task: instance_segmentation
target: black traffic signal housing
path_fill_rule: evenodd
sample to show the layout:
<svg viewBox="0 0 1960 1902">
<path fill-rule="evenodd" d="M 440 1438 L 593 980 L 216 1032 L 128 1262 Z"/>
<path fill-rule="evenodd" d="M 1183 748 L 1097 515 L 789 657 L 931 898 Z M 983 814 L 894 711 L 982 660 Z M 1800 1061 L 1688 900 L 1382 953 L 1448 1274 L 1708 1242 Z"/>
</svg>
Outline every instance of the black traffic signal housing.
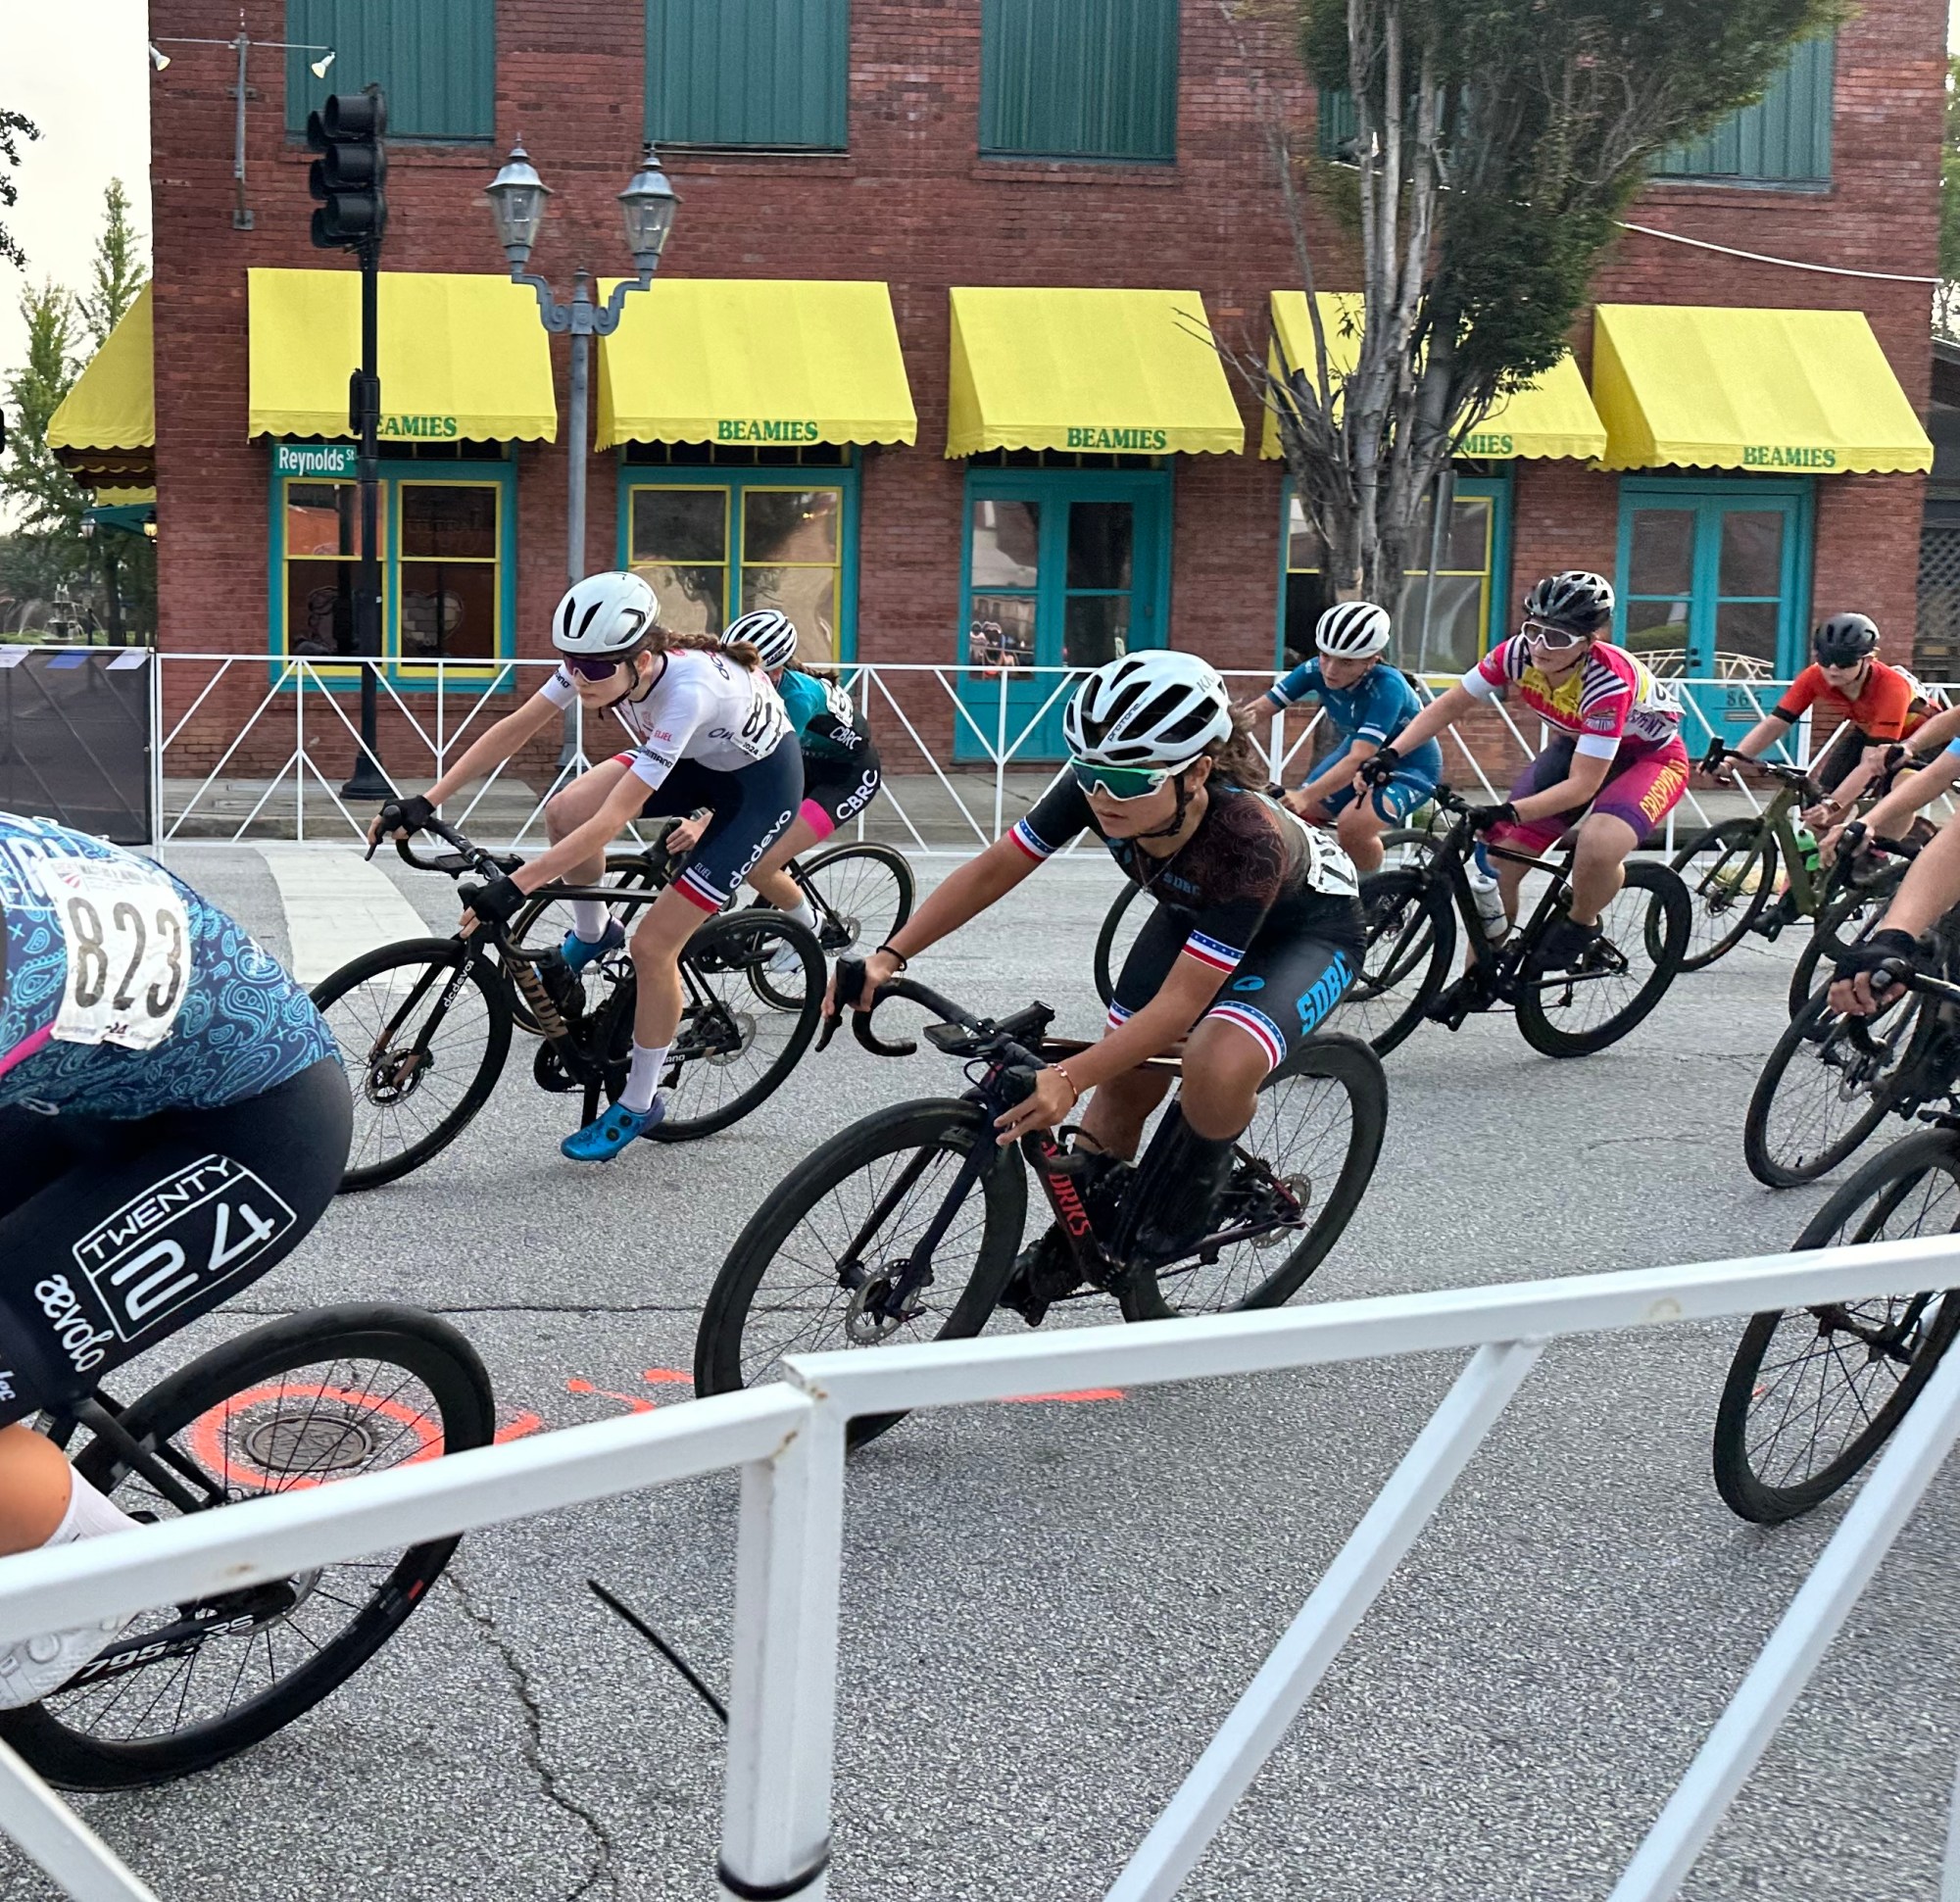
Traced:
<svg viewBox="0 0 1960 1902">
<path fill-rule="evenodd" d="M 310 168 L 310 194 L 320 206 L 312 216 L 312 243 L 325 249 L 378 245 L 386 224 L 385 98 L 380 86 L 371 84 L 359 93 L 329 95 L 320 110 L 309 114 L 307 137 L 309 148 L 322 155 Z"/>
</svg>

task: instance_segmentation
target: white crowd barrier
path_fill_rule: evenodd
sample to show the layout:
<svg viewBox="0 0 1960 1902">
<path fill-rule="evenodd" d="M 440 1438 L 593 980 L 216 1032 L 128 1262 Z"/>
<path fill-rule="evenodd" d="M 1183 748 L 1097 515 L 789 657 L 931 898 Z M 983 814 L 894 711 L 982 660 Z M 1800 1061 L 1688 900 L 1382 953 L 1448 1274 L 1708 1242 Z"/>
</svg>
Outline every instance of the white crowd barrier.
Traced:
<svg viewBox="0 0 1960 1902">
<path fill-rule="evenodd" d="M 1111 1888 L 1107 1902 L 1169 1902 L 1551 1341 L 1952 1286 L 1960 1279 L 1960 1241 L 1947 1238 L 1332 1303 L 1314 1307 L 871 1349 L 789 1360 L 785 1383 L 555 1433 L 0 1562 L 0 1641 L 241 1586 L 416 1540 L 447 1536 L 733 1466 L 742 1472 L 719 1878 L 723 1896 L 828 1897 L 846 1424 L 854 1417 L 905 1408 L 971 1406 L 1034 1392 L 1214 1379 L 1364 1359 L 1466 1352 L 1469 1360 Z M 1931 1378 L 1606 1901 L 1660 1902 L 1674 1895 L 1960 1433 L 1960 1352 Z M 71 1895 L 91 1902 L 156 1902 L 152 1889 L 12 1753 L 0 1748 L 0 1827 Z M 1944 1892 L 1960 1886 L 1960 1814 L 1956 1814 Z M 1310 1793 L 1301 1795 L 1300 1828 L 1313 1829 Z"/>
</svg>

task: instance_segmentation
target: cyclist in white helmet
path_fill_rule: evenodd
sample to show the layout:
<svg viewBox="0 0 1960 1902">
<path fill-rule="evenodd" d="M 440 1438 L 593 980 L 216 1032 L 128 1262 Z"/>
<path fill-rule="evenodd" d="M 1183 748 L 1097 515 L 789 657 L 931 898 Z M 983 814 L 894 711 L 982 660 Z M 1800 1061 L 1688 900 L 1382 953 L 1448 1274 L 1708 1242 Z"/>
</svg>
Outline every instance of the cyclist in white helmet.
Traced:
<svg viewBox="0 0 1960 1902">
<path fill-rule="evenodd" d="M 590 576 L 567 590 L 553 617 L 552 637 L 562 664 L 532 699 L 493 725 L 419 798 L 386 804 L 369 832 L 413 833 L 449 795 L 502 764 L 577 700 L 588 715 L 611 712 L 634 743 L 554 794 L 545 810 L 551 849 L 478 895 L 474 911 L 507 921 L 530 893 L 555 880 L 595 887 L 604 877 L 606 849 L 635 818 L 713 809 L 686 868 L 640 917 L 630 940 L 638 987 L 631 1067 L 619 1100 L 561 1146 L 568 1159 L 608 1161 L 662 1120 L 667 1054 L 683 1006 L 678 955 L 704 915 L 719 911 L 742 877 L 790 826 L 803 797 L 802 763 L 786 712 L 753 647 L 662 628 L 654 592 L 638 574 L 616 571 Z M 564 954 L 574 971 L 626 943 L 625 930 L 597 900 L 576 902 Z"/>
<path fill-rule="evenodd" d="M 1202 1235 L 1230 1171 L 1234 1141 L 1252 1120 L 1259 1084 L 1332 1010 L 1360 961 L 1362 929 L 1354 867 L 1335 842 L 1264 795 L 1265 766 L 1216 669 L 1193 654 L 1163 650 L 1131 653 L 1091 672 L 1062 716 L 1070 765 L 1012 831 L 948 876 L 867 963 L 865 999 L 912 958 L 991 906 L 1084 830 L 1101 837 L 1119 867 L 1156 902 L 1116 981 L 1104 1038 L 1089 1050 L 1038 1072 L 1033 1093 L 999 1121 L 1004 1146 L 1031 1128 L 1054 1128 L 1093 1091 L 1078 1133 L 1086 1194 L 1123 1205 L 1117 1236 L 1169 1259 Z M 1032 1322 L 1075 1284 L 1069 1250 L 1052 1231 L 1024 1254 L 1004 1298 Z M 1184 1042 L 1183 1086 L 1142 1163 L 1132 1170 L 1146 1120 L 1167 1090 L 1164 1074 L 1138 1066 Z"/>
</svg>

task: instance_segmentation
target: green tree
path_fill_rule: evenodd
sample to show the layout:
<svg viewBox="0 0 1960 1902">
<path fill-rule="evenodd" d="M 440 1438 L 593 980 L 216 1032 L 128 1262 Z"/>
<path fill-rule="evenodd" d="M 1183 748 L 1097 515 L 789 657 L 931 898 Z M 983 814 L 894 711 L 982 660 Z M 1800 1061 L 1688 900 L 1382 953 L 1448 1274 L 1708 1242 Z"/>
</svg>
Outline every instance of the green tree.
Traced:
<svg viewBox="0 0 1960 1902">
<path fill-rule="evenodd" d="M 1949 60 L 1947 78 L 1941 169 L 1938 271 L 1941 282 L 1936 297 L 1936 328 L 1948 339 L 1960 338 L 1960 60 Z"/>
<path fill-rule="evenodd" d="M 1334 371 L 1318 307 L 1303 187 L 1312 171 L 1293 127 L 1275 126 L 1273 145 L 1314 331 L 1313 361 L 1269 374 L 1263 358 L 1240 362 L 1277 416 L 1291 479 L 1323 543 L 1335 590 L 1398 603 L 1419 511 L 1455 447 L 1503 396 L 1557 363 L 1622 213 L 1660 153 L 1761 95 L 1797 38 L 1829 28 L 1842 14 L 1840 0 L 1248 0 L 1247 11 L 1281 14 L 1296 31 L 1309 74 L 1352 98 L 1354 185 L 1365 312 L 1348 375 Z"/>
<path fill-rule="evenodd" d="M 142 242 L 129 218 L 130 204 L 121 178 L 112 178 L 105 192 L 104 225 L 98 237 L 91 272 L 91 288 L 76 298 L 76 307 L 81 320 L 99 350 L 148 280 Z"/>
<path fill-rule="evenodd" d="M 7 172 L 21 165 L 21 140 L 33 141 L 40 137 L 39 126 L 20 113 L 0 107 L 0 159 L 6 162 L 0 169 L 0 208 L 12 209 L 18 202 L 18 184 Z M 26 262 L 24 253 L 4 222 L 0 220 L 0 258 L 11 262 L 19 268 L 24 269 Z"/>
</svg>

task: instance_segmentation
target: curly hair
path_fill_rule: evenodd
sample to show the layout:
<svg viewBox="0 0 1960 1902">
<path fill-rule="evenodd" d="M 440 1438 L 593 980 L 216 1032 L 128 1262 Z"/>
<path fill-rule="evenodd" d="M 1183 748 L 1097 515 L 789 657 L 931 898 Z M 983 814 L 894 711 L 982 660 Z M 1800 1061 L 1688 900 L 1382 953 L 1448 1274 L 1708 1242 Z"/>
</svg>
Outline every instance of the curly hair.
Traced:
<svg viewBox="0 0 1960 1902">
<path fill-rule="evenodd" d="M 1235 709 L 1232 715 L 1233 731 L 1227 739 L 1216 743 L 1202 756 L 1211 759 L 1213 777 L 1250 790 L 1263 792 L 1268 788 L 1271 777 L 1266 756 L 1253 736 L 1256 730 L 1254 715 Z"/>
</svg>

